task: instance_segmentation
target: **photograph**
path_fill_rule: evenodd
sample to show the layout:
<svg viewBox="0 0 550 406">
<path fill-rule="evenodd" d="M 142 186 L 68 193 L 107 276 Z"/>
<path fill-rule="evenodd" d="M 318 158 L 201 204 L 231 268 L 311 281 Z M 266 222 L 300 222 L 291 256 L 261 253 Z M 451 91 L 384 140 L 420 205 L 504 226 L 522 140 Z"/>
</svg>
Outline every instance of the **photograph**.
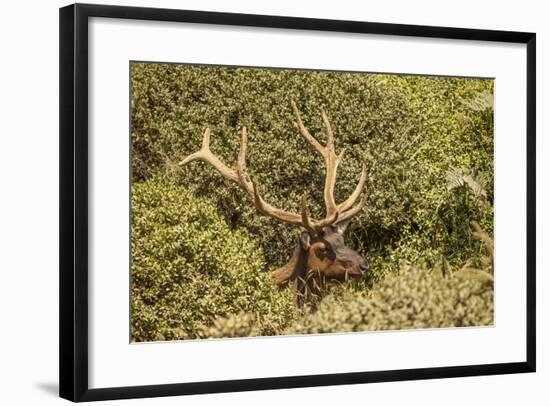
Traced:
<svg viewBox="0 0 550 406">
<path fill-rule="evenodd" d="M 0 404 L 50 406 L 108 401 L 106 405 L 205 406 L 331 406 L 342 403 L 437 406 L 550 404 L 550 351 L 543 350 L 550 328 L 550 285 L 540 278 L 550 266 L 550 215 L 543 214 L 550 199 L 550 142 L 542 135 L 549 129 L 550 80 L 543 80 L 550 55 L 550 26 L 543 2 L 464 1 L 451 9 L 434 0 L 374 2 L 324 2 L 224 0 L 107 0 L 98 4 L 32 0 L 5 3 L 2 32 L 4 123 L 0 146 L 3 167 L 1 236 L 3 280 L 0 368 L 4 381 Z"/>
<path fill-rule="evenodd" d="M 490 327 L 494 325 L 493 213 L 494 201 L 494 78 L 439 76 L 193 64 L 166 62 L 131 61 L 129 66 L 130 96 L 131 199 L 130 228 L 130 341 L 134 343 L 168 341 L 443 328 Z"/>
</svg>

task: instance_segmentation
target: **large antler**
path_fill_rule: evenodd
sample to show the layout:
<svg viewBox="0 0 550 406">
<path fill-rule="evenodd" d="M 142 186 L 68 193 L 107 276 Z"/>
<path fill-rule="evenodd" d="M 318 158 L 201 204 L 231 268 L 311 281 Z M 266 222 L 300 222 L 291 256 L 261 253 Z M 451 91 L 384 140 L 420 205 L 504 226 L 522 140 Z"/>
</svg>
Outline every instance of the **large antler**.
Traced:
<svg viewBox="0 0 550 406">
<path fill-rule="evenodd" d="M 351 218 L 357 214 L 365 205 L 365 200 L 363 192 L 367 176 L 365 166 L 363 163 L 360 179 L 353 193 L 343 202 L 337 205 L 334 198 L 334 190 L 338 165 L 342 160 L 347 148 L 342 149 L 339 155 L 336 154 L 334 143 L 334 134 L 329 120 L 325 111 L 322 109 L 321 114 L 327 133 L 327 142 L 326 146 L 322 146 L 310 133 L 304 125 L 297 107 L 293 100 L 292 105 L 296 119 L 295 125 L 306 140 L 324 159 L 326 164 L 326 172 L 324 192 L 324 197 L 326 208 L 326 214 L 328 218 L 335 213 L 338 213 L 338 220 L 343 221 Z M 353 208 L 353 206 L 359 197 L 361 197 L 359 204 Z"/>
<path fill-rule="evenodd" d="M 236 169 L 232 169 L 226 165 L 210 151 L 210 128 L 205 130 L 201 149 L 185 158 L 178 165 L 182 166 L 196 160 L 201 160 L 210 164 L 225 178 L 233 182 L 245 192 L 248 198 L 260 213 L 278 220 L 303 227 L 312 234 L 320 232 L 323 228 L 336 222 L 351 218 L 363 208 L 365 201 L 362 192 L 366 178 L 366 173 L 364 165 L 359 183 L 354 191 L 347 200 L 336 206 L 333 195 L 336 173 L 336 169 L 343 156 L 344 149 L 337 158 L 334 149 L 334 138 L 326 113 L 322 112 L 323 119 L 327 128 L 328 139 L 327 146 L 323 147 L 316 139 L 311 136 L 303 124 L 296 106 L 292 101 L 297 120 L 297 125 L 304 137 L 325 159 L 327 166 L 327 170 L 324 195 L 327 211 L 325 219 L 319 221 L 310 218 L 307 206 L 307 197 L 305 193 L 302 195 L 300 207 L 302 213 L 296 214 L 275 207 L 266 202 L 260 195 L 256 184 L 247 173 L 246 162 L 246 152 L 248 141 L 248 135 L 246 127 L 242 127 L 241 140 Z M 352 207 L 360 194 L 361 200 L 357 206 Z"/>
<path fill-rule="evenodd" d="M 231 181 L 241 188 L 246 193 L 248 198 L 259 212 L 267 216 L 269 216 L 281 221 L 304 227 L 310 232 L 314 232 L 329 224 L 328 222 L 311 220 L 303 203 L 305 200 L 305 194 L 302 199 L 302 213 L 299 215 L 275 207 L 266 202 L 259 194 L 257 186 L 247 173 L 246 162 L 246 153 L 248 141 L 248 135 L 246 127 L 242 127 L 241 140 L 236 169 L 232 169 L 226 165 L 215 155 L 210 151 L 210 128 L 206 129 L 203 136 L 202 146 L 200 150 L 190 155 L 178 164 L 182 166 L 196 160 L 201 160 L 210 164 L 225 178 Z"/>
</svg>

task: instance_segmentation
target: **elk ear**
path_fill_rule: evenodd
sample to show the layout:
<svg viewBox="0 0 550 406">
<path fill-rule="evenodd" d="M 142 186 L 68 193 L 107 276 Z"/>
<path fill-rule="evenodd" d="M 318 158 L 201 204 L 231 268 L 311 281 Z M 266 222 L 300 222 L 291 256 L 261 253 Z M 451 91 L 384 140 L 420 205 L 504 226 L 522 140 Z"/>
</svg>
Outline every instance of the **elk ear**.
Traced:
<svg viewBox="0 0 550 406">
<path fill-rule="evenodd" d="M 304 232 L 300 234 L 299 241 L 301 245 L 304 250 L 308 250 L 310 246 L 311 240 L 311 238 L 309 234 L 305 232 Z"/>
<path fill-rule="evenodd" d="M 350 223 L 351 223 L 351 219 L 349 219 L 338 223 L 334 226 L 335 228 L 335 230 L 338 234 L 343 235 L 347 229 Z"/>
</svg>

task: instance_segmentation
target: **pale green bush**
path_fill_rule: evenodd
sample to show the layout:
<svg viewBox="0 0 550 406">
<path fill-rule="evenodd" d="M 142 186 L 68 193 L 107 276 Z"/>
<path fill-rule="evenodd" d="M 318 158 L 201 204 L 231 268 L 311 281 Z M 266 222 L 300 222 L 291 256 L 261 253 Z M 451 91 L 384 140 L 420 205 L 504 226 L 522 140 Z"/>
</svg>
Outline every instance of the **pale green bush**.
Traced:
<svg viewBox="0 0 550 406">
<path fill-rule="evenodd" d="M 236 315 L 230 315 L 227 317 L 220 317 L 214 320 L 213 325 L 208 327 L 203 330 L 202 335 L 203 337 L 212 338 L 232 338 L 256 336 L 261 335 L 261 331 L 256 322 L 256 319 L 253 314 L 247 313 L 241 313 Z"/>
<path fill-rule="evenodd" d="M 132 188 L 132 224 L 131 335 L 133 341 L 168 340 L 194 338 L 201 336 L 203 330 L 212 324 L 216 318 L 242 312 L 251 313 L 256 320 L 259 333 L 266 335 L 274 334 L 293 320 L 294 311 L 290 292 L 276 290 L 269 283 L 261 248 L 242 230 L 232 230 L 220 219 L 215 210 L 209 203 L 180 187 L 151 181 L 144 183 L 135 183 Z"/>
<path fill-rule="evenodd" d="M 386 278 L 368 294 L 348 291 L 343 295 L 329 295 L 321 304 L 317 312 L 306 316 L 286 330 L 285 334 L 322 333 L 349 332 L 406 329 L 450 327 L 484 326 L 492 324 L 494 304 L 492 280 L 460 277 L 445 277 L 439 272 L 432 272 L 421 269 L 413 268 L 402 271 L 399 275 Z"/>
</svg>

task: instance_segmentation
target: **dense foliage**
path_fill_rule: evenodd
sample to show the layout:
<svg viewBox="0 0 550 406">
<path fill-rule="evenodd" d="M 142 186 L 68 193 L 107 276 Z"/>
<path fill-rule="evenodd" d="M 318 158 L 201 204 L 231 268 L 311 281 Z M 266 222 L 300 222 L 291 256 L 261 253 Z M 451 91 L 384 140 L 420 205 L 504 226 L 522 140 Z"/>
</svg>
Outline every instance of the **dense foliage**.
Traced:
<svg viewBox="0 0 550 406">
<path fill-rule="evenodd" d="M 487 271 L 478 269 L 462 269 L 446 275 L 439 270 L 427 270 L 405 265 L 398 274 L 389 276 L 368 291 L 351 289 L 347 286 L 340 286 L 322 301 L 318 310 L 310 314 L 306 314 L 280 333 L 288 335 L 389 330 L 424 328 L 486 326 L 493 324 L 494 301 L 492 276 Z M 261 334 L 257 321 L 253 314 L 240 313 L 218 318 L 214 322 L 205 332 L 208 337 L 216 338 L 254 336 Z"/>
<path fill-rule="evenodd" d="M 387 275 L 397 274 L 402 259 L 428 270 L 445 260 L 454 270 L 482 255 L 484 244 L 473 237 L 470 221 L 475 219 L 490 236 L 493 228 L 493 84 L 492 80 L 410 76 L 134 63 L 131 70 L 133 215 L 133 243 L 147 245 L 147 250 L 133 246 L 133 307 L 132 334 L 135 340 L 154 340 L 158 331 L 165 339 L 223 335 L 218 331 L 233 331 L 242 318 L 256 326 L 246 335 L 273 334 L 289 327 L 294 317 L 288 306 L 288 291 L 278 292 L 264 281 L 265 272 L 285 263 L 292 252 L 297 229 L 257 214 L 240 190 L 222 178 L 214 169 L 203 163 L 193 163 L 181 169 L 176 163 L 199 148 L 205 126 L 212 129 L 211 149 L 229 165 L 235 164 L 241 126 L 249 128 L 248 168 L 267 200 L 286 210 L 297 211 L 299 196 L 306 190 L 314 216 L 323 217 L 324 164 L 300 136 L 293 123 L 291 100 L 296 102 L 306 126 L 322 143 L 325 139 L 319 108 L 326 109 L 335 132 L 337 150 L 347 147 L 346 157 L 339 167 L 336 189 L 337 202 L 345 198 L 356 186 L 362 161 L 367 165 L 366 208 L 355 219 L 346 236 L 347 244 L 369 259 L 372 266 L 369 278 L 349 288 L 351 294 L 364 295 Z M 157 190 L 158 211 L 169 211 L 174 216 L 165 227 L 168 216 L 148 217 L 153 208 L 146 198 L 148 187 Z M 209 220 L 194 228 L 184 213 L 202 206 Z M 194 240 L 213 241 L 197 252 L 212 257 L 205 265 L 198 260 Z M 198 288 L 203 306 L 189 307 Z M 167 296 L 163 283 L 179 291 Z M 170 230 L 169 237 L 158 234 L 164 228 Z M 229 238 L 222 244 L 219 229 Z M 206 304 L 207 299 L 217 303 L 214 307 Z M 236 304 L 232 300 L 249 302 Z"/>
<path fill-rule="evenodd" d="M 230 230 L 217 214 L 211 205 L 182 188 L 152 181 L 133 185 L 132 193 L 132 339 L 136 341 L 169 340 L 201 337 L 204 329 L 210 325 L 215 318 L 221 315 L 243 312 L 255 315 L 259 334 L 274 334 L 292 320 L 294 311 L 289 291 L 276 291 L 269 285 L 267 273 L 261 271 L 265 266 L 261 248 L 241 230 Z"/>
<path fill-rule="evenodd" d="M 491 279 L 481 280 L 445 277 L 439 272 L 431 272 L 426 270 L 413 268 L 388 277 L 367 295 L 356 292 L 346 294 L 342 297 L 332 295 L 322 302 L 318 311 L 305 317 L 286 331 L 287 334 L 370 331 L 421 328 L 482 326 L 493 324 L 493 292 Z"/>
</svg>

